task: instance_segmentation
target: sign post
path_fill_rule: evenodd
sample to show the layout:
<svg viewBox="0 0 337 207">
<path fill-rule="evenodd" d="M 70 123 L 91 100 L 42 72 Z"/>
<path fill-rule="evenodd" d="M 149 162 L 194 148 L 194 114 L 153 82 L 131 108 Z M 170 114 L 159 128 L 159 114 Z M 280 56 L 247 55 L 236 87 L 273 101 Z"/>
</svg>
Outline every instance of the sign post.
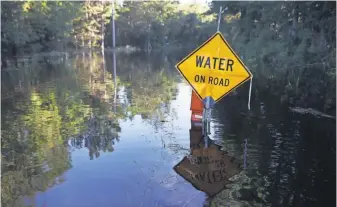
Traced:
<svg viewBox="0 0 337 207">
<path fill-rule="evenodd" d="M 207 40 L 178 63 L 176 67 L 181 74 L 191 86 L 198 96 L 204 103 L 203 118 L 203 135 L 209 135 L 209 124 L 210 110 L 218 101 L 238 87 L 253 77 L 252 74 L 240 59 L 219 31 L 221 8 L 220 9 L 218 24 L 218 31 Z"/>
</svg>

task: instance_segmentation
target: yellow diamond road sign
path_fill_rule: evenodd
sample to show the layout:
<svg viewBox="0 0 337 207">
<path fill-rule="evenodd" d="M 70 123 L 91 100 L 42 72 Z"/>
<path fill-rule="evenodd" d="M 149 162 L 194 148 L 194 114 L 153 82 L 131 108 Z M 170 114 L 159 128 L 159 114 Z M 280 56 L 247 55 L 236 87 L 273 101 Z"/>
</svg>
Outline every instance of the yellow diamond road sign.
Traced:
<svg viewBox="0 0 337 207">
<path fill-rule="evenodd" d="M 176 65 L 177 68 L 184 77 L 189 83 L 202 100 L 209 96 L 216 102 L 236 88 L 251 78 L 252 78 L 252 74 L 246 67 L 226 41 L 220 32 L 216 32 L 215 34 Z"/>
</svg>

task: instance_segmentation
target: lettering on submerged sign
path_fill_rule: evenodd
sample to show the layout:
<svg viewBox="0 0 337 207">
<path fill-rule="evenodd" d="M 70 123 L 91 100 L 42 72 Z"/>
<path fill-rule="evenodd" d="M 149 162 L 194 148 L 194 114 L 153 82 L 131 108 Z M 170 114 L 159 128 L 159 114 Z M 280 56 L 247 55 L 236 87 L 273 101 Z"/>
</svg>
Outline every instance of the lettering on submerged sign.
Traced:
<svg viewBox="0 0 337 207">
<path fill-rule="evenodd" d="M 236 88 L 252 77 L 252 75 L 226 41 L 220 32 L 217 32 L 204 43 L 176 65 L 176 67 L 193 88 L 202 100 L 208 96 L 210 96 L 216 102 Z"/>
</svg>

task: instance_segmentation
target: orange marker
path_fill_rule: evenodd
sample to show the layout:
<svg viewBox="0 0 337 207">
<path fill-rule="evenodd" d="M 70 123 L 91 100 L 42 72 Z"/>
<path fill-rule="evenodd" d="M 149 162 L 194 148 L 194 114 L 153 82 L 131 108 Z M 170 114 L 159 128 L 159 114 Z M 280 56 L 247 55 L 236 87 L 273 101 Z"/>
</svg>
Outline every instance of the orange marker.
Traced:
<svg viewBox="0 0 337 207">
<path fill-rule="evenodd" d="M 194 91 L 192 91 L 191 102 L 190 110 L 192 111 L 191 117 L 191 121 L 196 122 L 201 122 L 202 120 L 203 108 L 203 104 L 199 97 L 198 96 Z"/>
</svg>

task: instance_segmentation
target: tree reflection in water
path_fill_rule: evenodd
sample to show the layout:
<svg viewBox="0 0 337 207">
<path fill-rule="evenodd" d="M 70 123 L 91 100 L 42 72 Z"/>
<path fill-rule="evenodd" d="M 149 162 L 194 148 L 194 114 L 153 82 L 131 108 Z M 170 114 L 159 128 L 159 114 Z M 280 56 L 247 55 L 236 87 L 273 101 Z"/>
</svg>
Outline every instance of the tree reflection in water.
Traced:
<svg viewBox="0 0 337 207">
<path fill-rule="evenodd" d="M 76 137 L 70 138 L 68 143 L 71 147 L 76 149 L 87 148 L 89 151 L 89 156 L 91 160 L 100 156 L 100 151 L 107 152 L 113 152 L 114 150 L 113 146 L 116 140 L 118 142 L 120 141 L 118 133 L 122 131 L 118 123 L 114 123 L 112 120 L 106 117 L 91 116 L 87 124 L 88 126 L 86 131 L 82 134 Z"/>
<path fill-rule="evenodd" d="M 165 70 L 160 64 L 154 65 L 148 61 L 144 61 L 143 57 L 119 54 L 117 58 L 118 77 L 116 79 L 119 90 L 115 90 L 115 86 L 111 71 L 111 61 L 108 57 L 105 65 L 104 59 L 101 55 L 93 53 L 87 54 L 83 53 L 75 55 L 64 62 L 51 60 L 33 61 L 17 69 L 2 70 L 1 88 L 2 94 L 2 111 L 1 115 L 2 121 L 2 164 L 2 206 L 25 206 L 22 196 L 34 196 L 37 191 L 45 191 L 50 187 L 61 182 L 63 173 L 71 168 L 71 151 L 80 148 L 88 148 L 90 159 L 98 158 L 101 152 L 113 152 L 115 143 L 119 141 L 120 121 L 130 119 L 137 115 L 142 115 L 145 121 L 155 128 L 159 126 L 164 118 L 163 114 L 168 110 L 170 100 L 177 94 L 176 80 L 171 70 Z M 118 100 L 115 100 L 115 91 L 119 92 Z"/>
</svg>

